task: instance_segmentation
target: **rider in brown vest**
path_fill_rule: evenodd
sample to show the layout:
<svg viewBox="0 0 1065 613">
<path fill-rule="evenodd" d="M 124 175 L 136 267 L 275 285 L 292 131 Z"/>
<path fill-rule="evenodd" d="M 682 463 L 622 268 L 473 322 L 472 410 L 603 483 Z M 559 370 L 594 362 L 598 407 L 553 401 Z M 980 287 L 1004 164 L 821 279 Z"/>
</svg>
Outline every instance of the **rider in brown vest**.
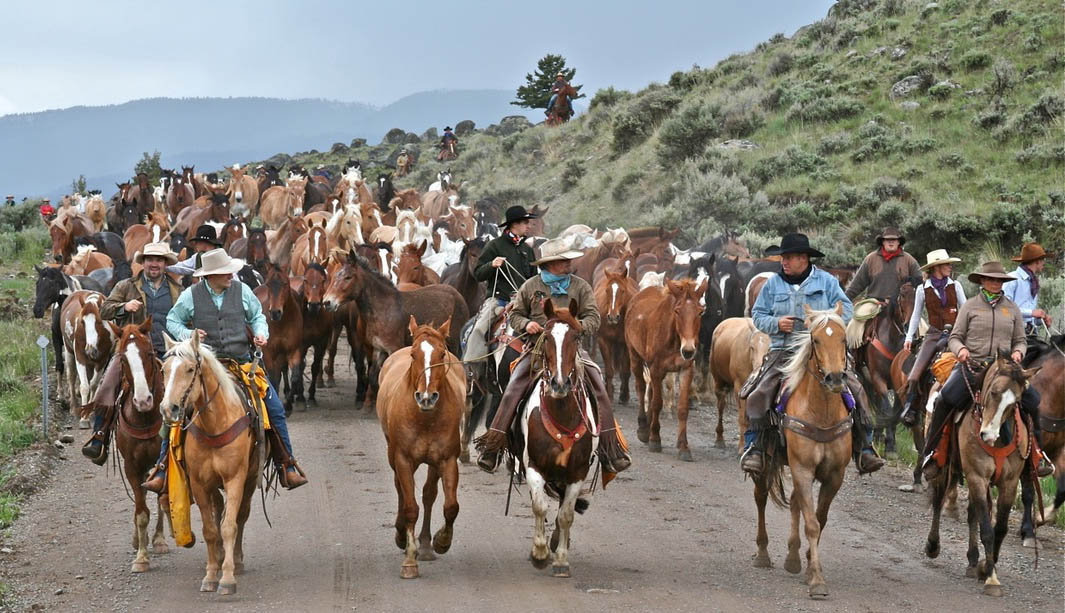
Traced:
<svg viewBox="0 0 1065 613">
<path fill-rule="evenodd" d="M 950 257 L 946 250 L 939 249 L 926 254 L 927 263 L 922 268 L 928 276 L 924 283 L 916 290 L 914 308 L 905 337 L 904 350 L 911 350 L 912 342 L 918 330 L 923 312 L 927 311 L 929 328 L 920 347 L 907 379 L 907 393 L 900 420 L 908 426 L 915 425 L 917 414 L 911 407 L 918 394 L 918 384 L 934 356 L 946 347 L 950 328 L 954 325 L 959 309 L 967 300 L 962 285 L 951 278 L 952 264 L 962 260 Z"/>
<path fill-rule="evenodd" d="M 921 273 L 917 261 L 902 249 L 906 239 L 896 228 L 889 227 L 884 229 L 877 238 L 878 249 L 867 255 L 845 291 L 846 295 L 853 301 L 864 292 L 867 297 L 886 300 L 896 295 L 904 279 L 911 277 L 920 277 Z"/>
</svg>

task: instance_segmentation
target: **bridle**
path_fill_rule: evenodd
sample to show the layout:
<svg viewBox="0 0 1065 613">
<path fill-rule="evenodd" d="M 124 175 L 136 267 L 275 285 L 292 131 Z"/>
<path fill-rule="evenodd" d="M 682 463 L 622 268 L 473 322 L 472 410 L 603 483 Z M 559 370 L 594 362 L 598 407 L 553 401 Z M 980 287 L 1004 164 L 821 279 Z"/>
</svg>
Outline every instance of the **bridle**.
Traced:
<svg viewBox="0 0 1065 613">
<path fill-rule="evenodd" d="M 171 422 L 164 417 L 167 427 L 181 426 L 183 430 L 188 429 L 188 427 L 199 415 L 200 409 L 194 406 L 191 412 L 188 402 L 196 383 L 190 383 L 179 401 L 178 406 L 183 417 L 182 421 L 177 421 Z M 206 407 L 210 404 L 212 396 L 208 394 L 205 380 L 202 374 L 202 356 L 197 352 L 194 370 L 192 377 L 194 379 L 199 379 L 201 390 L 204 400 L 203 406 Z M 216 395 L 221 386 L 220 382 L 214 394 Z M 191 413 L 191 418 L 187 416 Z"/>
<path fill-rule="evenodd" d="M 580 361 L 579 356 L 575 357 L 573 367 L 565 377 L 570 383 L 573 390 L 579 390 L 581 386 L 579 385 L 580 379 L 580 369 L 579 365 Z M 545 385 L 548 384 L 554 376 L 547 361 L 543 360 L 541 377 Z M 540 344 L 546 338 L 552 325 L 556 323 L 566 323 L 561 320 L 555 319 L 548 322 L 541 334 Z M 562 347 L 556 347 L 555 351 L 561 351 Z"/>
<path fill-rule="evenodd" d="M 811 339 L 811 346 L 810 350 L 813 356 L 816 367 L 816 373 L 811 368 L 807 360 L 806 370 L 817 379 L 820 385 L 826 389 L 830 389 L 828 382 L 828 375 L 825 371 L 822 364 L 821 359 L 813 340 L 812 335 L 815 329 L 810 329 Z M 826 322 L 818 327 L 826 327 L 831 322 Z"/>
</svg>

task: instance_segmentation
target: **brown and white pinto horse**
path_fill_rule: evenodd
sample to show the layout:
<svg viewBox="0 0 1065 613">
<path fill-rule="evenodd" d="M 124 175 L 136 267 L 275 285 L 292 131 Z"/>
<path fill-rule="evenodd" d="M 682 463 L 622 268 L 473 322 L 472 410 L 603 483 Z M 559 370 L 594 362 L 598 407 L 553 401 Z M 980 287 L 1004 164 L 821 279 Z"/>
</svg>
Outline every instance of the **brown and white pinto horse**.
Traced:
<svg viewBox="0 0 1065 613">
<path fill-rule="evenodd" d="M 49 233 L 52 243 L 52 254 L 57 262 L 69 263 L 76 250 L 76 238 L 92 235 L 95 231 L 92 221 L 86 216 L 78 213 L 72 208 L 66 213 L 57 215 L 55 219 L 48 225 Z"/>
<path fill-rule="evenodd" d="M 161 443 L 160 433 L 162 422 L 158 409 L 164 388 L 161 366 L 157 359 L 149 336 L 153 319 L 149 316 L 141 325 L 126 325 L 119 333 L 115 354 L 121 362 L 122 374 L 120 401 L 115 432 L 115 444 L 122 458 L 122 465 L 125 478 L 133 492 L 135 509 L 134 518 L 133 547 L 137 553 L 131 569 L 134 573 L 146 572 L 149 568 L 148 547 L 149 543 L 147 530 L 150 522 L 150 513 L 145 499 L 147 491 L 140 486 L 158 459 Z M 167 553 L 168 549 L 163 530 L 164 518 L 170 512 L 160 495 L 154 535 L 151 542 L 153 554 Z"/>
<path fill-rule="evenodd" d="M 105 367 L 110 359 L 113 345 L 117 337 L 118 329 L 113 323 L 103 320 L 99 313 L 104 299 L 103 294 L 86 290 L 72 292 L 63 305 L 60 316 L 60 321 L 64 344 L 65 371 L 67 379 L 67 389 L 60 388 L 60 392 L 68 391 L 67 399 L 70 406 L 84 406 L 90 401 Z M 78 387 L 76 392 L 74 378 L 76 373 Z"/>
<path fill-rule="evenodd" d="M 630 368 L 633 375 L 640 404 L 639 419 L 637 435 L 640 441 L 647 443 L 650 451 L 661 452 L 660 415 L 663 404 L 662 386 L 666 373 L 679 371 L 681 375 L 680 392 L 677 409 L 678 431 L 677 439 L 678 457 L 686 461 L 693 461 L 686 435 L 691 386 L 702 314 L 705 309 L 702 300 L 709 284 L 706 279 L 697 284 L 692 280 L 674 281 L 669 279 L 664 287 L 649 287 L 639 292 L 630 302 L 625 320 L 625 340 L 628 347 Z M 645 368 L 649 372 L 650 381 L 645 380 Z M 651 391 L 649 400 L 646 392 L 649 383 Z"/>
<path fill-rule="evenodd" d="M 413 341 L 411 346 L 398 349 L 387 358 L 380 371 L 380 390 L 376 407 L 378 418 L 385 436 L 389 463 L 394 473 L 399 505 L 395 525 L 395 544 L 405 552 L 400 577 L 411 580 L 419 575 L 417 559 L 432 560 L 449 550 L 453 540 L 453 526 L 459 510 L 457 498 L 459 441 L 459 424 L 465 404 L 466 386 L 465 375 L 458 358 L 447 350 L 451 323 L 450 318 L 437 328 L 418 324 L 412 314 L 407 327 Z M 422 463 L 428 466 L 423 495 L 424 518 L 418 540 L 414 531 L 419 512 L 415 494 L 414 473 Z M 430 539 L 432 510 L 437 494 L 439 480 L 444 484 L 444 524 Z"/>
<path fill-rule="evenodd" d="M 634 280 L 628 276 L 623 266 L 618 269 L 608 269 L 604 271 L 604 276 L 594 287 L 594 293 L 597 306 L 602 316 L 602 321 L 596 337 L 597 342 L 604 365 L 604 377 L 608 395 L 614 398 L 614 388 L 613 379 L 616 371 L 620 379 L 619 403 L 629 402 L 629 384 L 630 372 L 628 351 L 625 341 L 625 318 L 630 301 L 639 291 Z"/>
<path fill-rule="evenodd" d="M 191 495 L 200 512 L 208 556 L 205 575 L 199 590 L 229 595 L 236 592 L 236 575 L 244 569 L 243 540 L 244 526 L 250 513 L 252 497 L 257 481 L 260 454 L 265 454 L 267 450 L 257 448 L 254 428 L 237 423 L 246 419 L 244 405 L 232 377 L 210 348 L 200 343 L 198 334 L 192 334 L 188 340 L 174 343 L 166 335 L 167 358 L 163 365 L 163 376 L 166 383 L 159 409 L 170 428 L 187 427 L 189 433 L 184 442 L 184 458 Z M 210 440 L 232 431 L 236 432 L 229 441 L 219 447 Z"/>
</svg>

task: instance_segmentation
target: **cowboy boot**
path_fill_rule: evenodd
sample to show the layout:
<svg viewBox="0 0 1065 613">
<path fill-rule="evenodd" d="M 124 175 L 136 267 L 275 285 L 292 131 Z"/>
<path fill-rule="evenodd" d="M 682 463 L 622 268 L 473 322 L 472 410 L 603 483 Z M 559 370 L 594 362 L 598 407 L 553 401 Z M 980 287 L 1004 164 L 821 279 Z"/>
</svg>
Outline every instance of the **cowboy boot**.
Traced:
<svg viewBox="0 0 1065 613">
<path fill-rule="evenodd" d="M 502 452 L 507 447 L 507 434 L 516 416 L 518 405 L 533 383 L 531 373 L 531 354 L 526 354 L 519 361 L 512 372 L 511 377 L 501 399 L 495 416 L 487 432 L 475 441 L 476 446 L 481 452 L 477 462 L 478 466 L 486 472 L 491 473 L 495 471 L 499 464 Z"/>
<path fill-rule="evenodd" d="M 753 478 L 757 478 L 761 476 L 764 470 L 763 434 L 765 419 L 753 420 L 749 421 L 749 429 L 744 434 L 745 448 L 740 461 L 741 469 Z"/>
<path fill-rule="evenodd" d="M 1035 450 L 1038 454 L 1036 470 L 1039 478 L 1050 476 L 1054 473 L 1055 467 L 1043 450 L 1041 426 L 1038 420 L 1038 415 L 1032 421 L 1032 431 L 1036 444 Z"/>
<path fill-rule="evenodd" d="M 82 448 L 83 455 L 88 458 L 95 464 L 99 466 L 105 465 L 108 458 L 110 435 L 109 420 L 106 419 L 104 415 L 96 414 L 94 417 L 93 432 Z M 88 407 L 93 405 L 89 404 L 86 408 L 88 411 Z"/>
<path fill-rule="evenodd" d="M 166 491 L 167 483 L 167 466 L 165 461 L 154 466 L 149 473 L 145 482 L 141 483 L 141 487 L 146 490 L 157 494 L 161 494 Z"/>
<path fill-rule="evenodd" d="M 614 419 L 611 400 L 605 386 L 602 374 L 596 366 L 589 366 L 584 369 L 585 375 L 595 399 L 599 419 L 600 431 L 598 446 L 598 454 L 603 470 L 607 472 L 620 473 L 631 466 L 631 458 L 622 445 L 618 436 L 616 423 Z"/>
<path fill-rule="evenodd" d="M 295 460 L 290 458 L 289 462 L 283 465 L 283 469 L 280 474 L 281 485 L 290 491 L 308 483 L 308 479 L 300 468 Z"/>
<path fill-rule="evenodd" d="M 274 428 L 267 431 L 271 439 L 271 455 L 273 460 L 278 468 L 279 481 L 285 489 L 292 490 L 308 483 L 305 474 L 288 451 L 280 435 Z"/>
<path fill-rule="evenodd" d="M 917 421 L 917 413 L 913 409 L 913 405 L 916 401 L 919 393 L 917 382 L 910 382 L 907 386 L 907 392 L 906 399 L 899 417 L 900 421 L 908 427 L 913 427 Z"/>
<path fill-rule="evenodd" d="M 861 406 L 857 404 L 854 392 L 846 388 L 843 395 L 844 402 L 852 414 L 852 449 L 861 450 L 854 454 L 855 463 L 860 475 L 871 473 L 880 469 L 885 463 L 883 459 L 878 456 L 872 445 L 872 430 L 866 424 L 865 412 Z"/>
</svg>

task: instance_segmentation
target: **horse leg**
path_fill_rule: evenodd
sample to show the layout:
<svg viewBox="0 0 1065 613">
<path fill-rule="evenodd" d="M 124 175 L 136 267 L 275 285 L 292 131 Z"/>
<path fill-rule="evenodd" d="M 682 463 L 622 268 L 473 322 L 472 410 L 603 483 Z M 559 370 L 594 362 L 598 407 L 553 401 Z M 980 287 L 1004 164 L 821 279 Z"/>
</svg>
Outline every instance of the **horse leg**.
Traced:
<svg viewBox="0 0 1065 613">
<path fill-rule="evenodd" d="M 137 573 L 149 571 L 149 558 L 147 548 L 148 541 L 147 530 L 150 520 L 150 513 L 145 500 L 145 490 L 140 487 L 140 478 L 133 462 L 126 462 L 124 466 L 125 475 L 133 490 L 135 510 L 134 515 L 134 525 L 133 544 L 136 551 L 136 556 L 130 572 Z"/>
<path fill-rule="evenodd" d="M 535 469 L 530 466 L 526 468 L 526 481 L 529 489 L 533 511 L 534 529 L 532 549 L 530 553 L 530 559 L 535 568 L 541 569 L 547 567 L 549 555 L 548 540 L 546 533 L 546 519 L 549 501 L 545 488 L 546 483 L 544 477 Z"/>
<path fill-rule="evenodd" d="M 713 375 L 708 372 L 705 376 L 710 379 L 709 387 L 713 390 L 718 416 L 718 421 L 715 431 L 716 435 L 714 444 L 715 448 L 723 449 L 725 446 L 723 435 L 724 430 L 723 425 L 723 414 L 726 406 L 727 396 L 727 391 L 723 382 L 719 382 Z M 745 431 L 741 428 L 740 432 Z"/>
<path fill-rule="evenodd" d="M 816 599 L 828 597 L 828 590 L 822 572 L 819 551 L 819 540 L 822 528 L 818 518 L 819 514 L 813 502 L 813 482 L 814 476 L 812 471 L 803 466 L 797 468 L 792 466 L 793 482 L 793 491 L 791 503 L 794 508 L 797 502 L 801 509 L 808 549 L 807 554 L 807 575 L 810 597 Z M 827 508 L 839 485 L 823 484 L 822 489 L 829 485 L 829 496 L 824 504 L 827 515 Z M 793 519 L 798 517 L 793 511 Z"/>
<path fill-rule="evenodd" d="M 784 567 L 786 571 L 792 574 L 798 574 L 801 570 L 801 561 L 799 555 L 799 551 L 801 547 L 801 540 L 799 532 L 799 528 L 801 508 L 801 504 L 798 499 L 799 493 L 799 489 L 793 489 L 789 507 L 791 518 L 789 536 L 787 543 L 788 551 L 785 561 Z M 797 478 L 793 472 L 793 480 L 797 480 Z"/>
<path fill-rule="evenodd" d="M 322 384 L 323 388 L 331 388 L 335 387 L 334 370 L 335 358 L 338 348 L 342 325 L 335 325 L 332 331 L 328 345 L 328 352 L 324 366 L 324 376 Z"/>
<path fill-rule="evenodd" d="M 322 376 L 323 365 L 327 349 L 328 339 L 324 338 L 319 338 L 316 343 L 314 349 L 314 359 L 312 363 L 311 373 L 312 373 L 311 383 L 308 395 L 308 400 L 313 404 L 317 405 L 316 396 L 317 383 Z"/>
<path fill-rule="evenodd" d="M 651 452 L 662 452 L 660 429 L 660 418 L 663 405 L 663 381 L 666 374 L 665 372 L 656 367 L 652 367 L 651 374 L 650 388 L 651 394 L 649 416 L 649 429 L 650 431 L 648 445 Z"/>
<path fill-rule="evenodd" d="M 605 383 L 608 398 L 613 400 L 614 396 L 614 381 L 615 365 L 611 348 L 607 340 L 600 335 L 597 339 L 597 346 L 602 357 Z"/>
<path fill-rule="evenodd" d="M 1016 491 L 1019 479 L 1015 479 L 1010 482 L 1005 483 L 999 490 L 996 505 L 996 513 L 994 531 L 994 541 L 993 554 L 991 557 L 993 564 L 997 564 L 1002 544 L 1008 532 L 1008 528 L 1009 516 L 1011 512 L 1013 503 L 1016 497 Z M 994 574 L 994 568 L 992 568 L 992 574 Z"/>
<path fill-rule="evenodd" d="M 394 474 L 399 506 L 396 522 L 396 544 L 406 553 L 401 568 L 401 578 L 409 579 L 418 578 L 417 547 L 417 541 L 414 534 L 414 527 L 417 521 L 419 511 L 415 497 L 415 489 L 413 473 L 413 468 L 405 457 L 397 453 L 394 457 Z"/>
<path fill-rule="evenodd" d="M 614 348 L 616 362 L 615 367 L 619 374 L 620 391 L 618 400 L 620 404 L 627 404 L 630 400 L 629 387 L 631 371 L 629 365 L 629 357 L 628 352 L 623 343 L 617 343 Z"/>
<path fill-rule="evenodd" d="M 634 380 L 635 391 L 639 406 L 638 415 L 638 424 L 637 437 L 641 442 L 648 443 L 649 439 L 649 421 L 647 416 L 646 395 L 646 389 L 647 383 L 643 375 L 644 367 L 641 357 L 630 350 L 629 352 L 630 370 L 632 376 Z"/>
<path fill-rule="evenodd" d="M 294 351 L 289 354 L 288 365 L 289 388 L 286 391 L 284 404 L 286 415 L 291 414 L 295 398 L 303 401 L 303 360 L 302 351 Z"/>
<path fill-rule="evenodd" d="M 234 553 L 233 558 L 235 575 L 240 575 L 244 573 L 245 567 L 244 562 L 243 541 L 245 525 L 250 515 L 251 508 L 254 497 L 255 483 L 252 472 L 257 469 L 257 454 L 255 460 L 249 464 L 249 473 L 245 481 L 244 493 L 236 519 L 237 525 L 237 531 L 234 544 Z M 257 449 L 256 454 L 263 451 Z"/>
<path fill-rule="evenodd" d="M 444 493 L 444 499 L 443 512 L 445 524 L 434 535 L 432 543 L 434 551 L 439 554 L 444 554 L 449 550 L 452 543 L 454 522 L 459 511 L 459 504 L 457 500 L 457 487 L 459 474 L 457 461 L 453 457 L 445 460 L 441 471 Z"/>
<path fill-rule="evenodd" d="M 221 501 L 215 499 L 220 497 L 218 492 L 206 492 L 198 487 L 194 487 L 193 497 L 201 511 L 201 521 L 203 529 L 203 535 L 207 550 L 208 557 L 205 575 L 201 583 L 200 592 L 216 592 L 219 584 L 219 572 L 221 565 L 222 550 L 218 518 L 222 505 Z"/>
<path fill-rule="evenodd" d="M 422 504 L 423 517 L 421 530 L 418 538 L 419 542 L 417 556 L 419 560 L 431 561 L 437 559 L 432 549 L 431 530 L 431 521 L 432 511 L 438 492 L 438 483 L 440 479 L 440 472 L 436 465 L 430 463 L 427 468 L 427 476 L 423 487 Z"/>
<path fill-rule="evenodd" d="M 677 407 L 678 429 L 678 436 L 677 440 L 678 454 L 679 459 L 686 461 L 693 461 L 692 456 L 687 438 L 687 425 L 690 401 L 690 390 L 694 374 L 693 364 L 689 363 L 680 376 L 679 389 L 679 395 Z"/>
<path fill-rule="evenodd" d="M 87 367 L 80 362 L 75 360 L 76 371 L 78 376 L 79 390 L 79 406 L 83 406 L 89 402 L 91 397 L 88 372 Z"/>
<path fill-rule="evenodd" d="M 984 556 L 977 569 L 978 578 L 985 578 L 983 591 L 985 595 L 994 596 L 1002 596 L 1002 590 L 995 570 L 997 531 L 991 522 L 991 510 L 992 500 L 989 484 L 983 484 L 983 496 L 977 502 L 976 507 L 979 512 L 978 516 L 980 532 L 980 539 L 984 548 Z M 1014 496 L 1009 498 L 1007 504 L 1012 504 L 1016 491 L 1015 486 L 1010 493 Z M 1008 522 L 1009 506 L 1006 506 L 1004 515 Z M 1000 493 L 1000 502 L 1005 500 L 1001 491 Z M 1003 531 L 1008 530 L 1008 526 L 1003 523 Z M 1001 506 L 998 515 L 1003 516 Z M 970 488 L 970 498 L 972 498 L 972 488 Z"/>
<path fill-rule="evenodd" d="M 166 541 L 164 527 L 169 516 L 169 506 L 165 495 L 160 495 L 157 499 L 157 519 L 152 541 L 152 553 L 157 555 L 169 553 L 169 549 Z"/>
<path fill-rule="evenodd" d="M 967 556 L 968 564 L 965 575 L 972 578 L 977 577 L 980 559 L 979 544 L 980 546 L 979 531 L 979 517 L 975 500 L 974 501 L 971 497 L 967 507 L 967 520 L 969 535 L 969 543 L 967 551 Z"/>
<path fill-rule="evenodd" d="M 218 590 L 220 595 L 230 595 L 236 593 L 237 589 L 235 576 L 236 542 L 238 535 L 238 515 L 244 501 L 245 487 L 245 480 L 250 477 L 249 470 L 245 465 L 244 474 L 230 478 L 225 484 L 226 499 L 230 503 L 223 506 L 220 529 L 222 540 L 224 555 L 222 563 L 222 573 Z"/>
<path fill-rule="evenodd" d="M 1059 460 L 1055 463 L 1058 468 L 1058 474 L 1056 477 L 1056 492 L 1052 507 L 1043 516 L 1039 518 L 1038 525 L 1042 525 L 1054 522 L 1058 512 L 1065 502 L 1065 469 L 1065 463 L 1059 455 Z"/>
<path fill-rule="evenodd" d="M 757 568 L 772 568 L 772 562 L 767 549 L 768 541 L 768 537 L 765 520 L 765 511 L 768 495 L 768 485 L 766 481 L 766 477 L 763 476 L 754 480 L 754 497 L 756 504 L 758 517 L 757 524 L 757 534 L 756 539 L 757 551 L 753 560 L 753 566 Z"/>
<path fill-rule="evenodd" d="M 552 576 L 559 578 L 570 578 L 570 566 L 568 560 L 568 551 L 571 528 L 574 521 L 576 501 L 583 485 L 583 481 L 568 484 L 561 498 L 556 521 L 556 529 L 558 533 L 558 537 L 552 569 Z"/>
<path fill-rule="evenodd" d="M 923 413 L 914 426 L 910 428 L 911 435 L 918 457 L 922 456 L 922 451 L 924 447 Z M 924 487 L 922 482 L 923 476 L 923 472 L 921 469 L 921 462 L 917 461 L 913 470 L 913 478 L 912 491 L 918 493 L 922 491 Z"/>
<path fill-rule="evenodd" d="M 926 540 L 925 553 L 928 558 L 937 558 L 940 552 L 940 522 L 944 501 L 949 485 L 945 477 L 937 482 L 929 483 L 932 489 L 931 494 L 932 520 L 929 532 Z"/>
<path fill-rule="evenodd" d="M 1021 477 L 1022 504 L 1023 512 L 1020 530 L 1020 534 L 1022 541 L 1024 547 L 1037 547 L 1035 535 L 1033 515 L 1033 505 L 1035 501 L 1035 490 L 1034 485 L 1031 480 Z M 1002 497 L 1001 491 L 998 497 Z"/>
<path fill-rule="evenodd" d="M 739 388 L 733 386 L 733 392 L 734 398 L 738 413 L 738 424 L 739 428 L 738 445 L 738 454 L 742 454 L 744 449 L 744 434 L 748 428 L 748 420 L 746 412 L 746 399 L 741 399 L 739 395 Z"/>
</svg>

